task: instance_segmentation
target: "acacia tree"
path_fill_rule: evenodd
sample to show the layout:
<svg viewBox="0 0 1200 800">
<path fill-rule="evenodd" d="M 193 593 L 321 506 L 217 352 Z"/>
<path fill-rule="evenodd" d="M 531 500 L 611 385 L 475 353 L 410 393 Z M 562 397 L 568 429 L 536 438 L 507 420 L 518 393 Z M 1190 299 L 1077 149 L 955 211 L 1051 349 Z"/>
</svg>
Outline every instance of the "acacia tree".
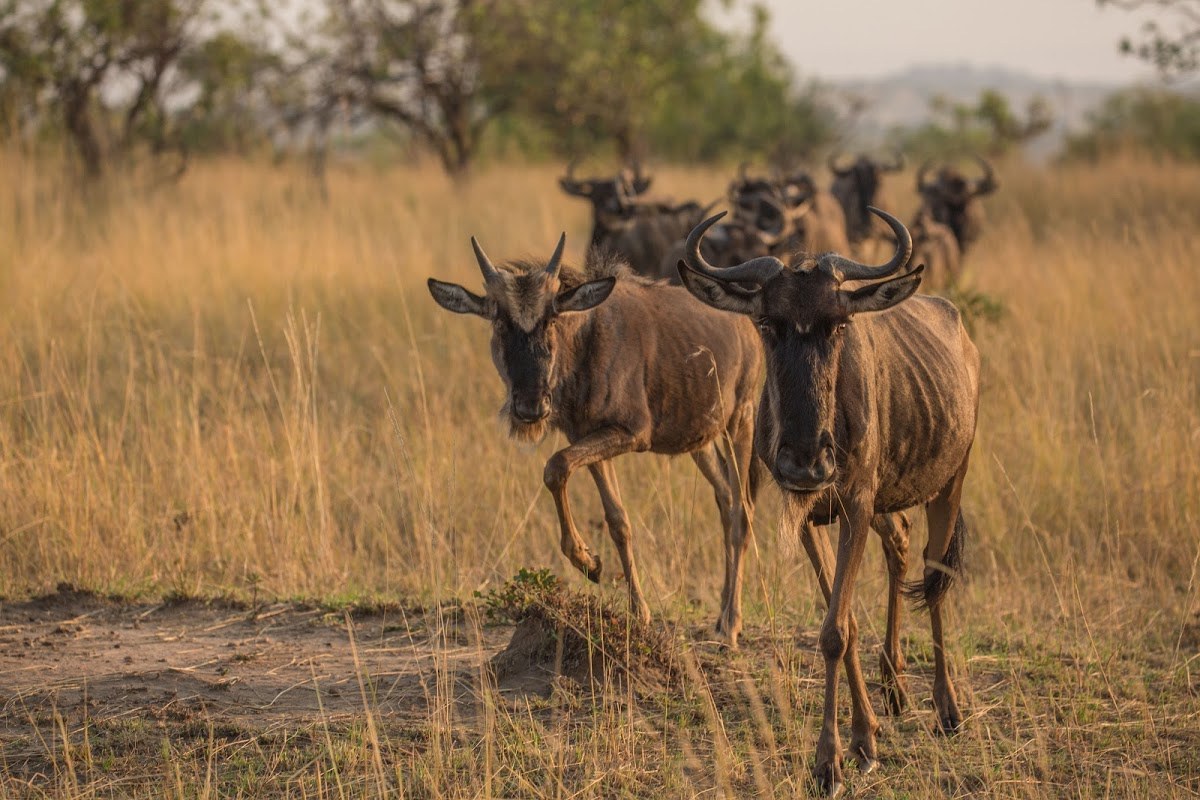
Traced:
<svg viewBox="0 0 1200 800">
<path fill-rule="evenodd" d="M 129 152 L 135 140 L 147 141 L 155 152 L 167 150 L 169 115 L 164 107 L 168 78 L 188 44 L 207 0 L 3 0 L 0 4 L 0 77 L 9 96 L 21 98 L 23 116 L 55 118 L 89 178 L 99 178 L 113 155 Z M 114 109 L 120 122 L 114 126 L 109 119 Z"/>
<path fill-rule="evenodd" d="M 1200 70 L 1200 0 L 1096 0 L 1100 6 L 1111 6 L 1127 10 L 1157 9 L 1162 11 L 1163 21 L 1149 21 L 1143 26 L 1139 40 L 1124 36 L 1119 45 L 1121 52 L 1135 56 L 1154 65 L 1165 79 L 1183 77 Z"/>
<path fill-rule="evenodd" d="M 341 77 L 345 100 L 353 100 L 383 119 L 398 123 L 436 154 L 445 170 L 455 178 L 465 175 L 477 153 L 485 128 L 502 107 L 498 97 L 489 96 L 480 72 L 480 50 L 484 20 L 476 0 L 330 0 L 330 33 L 341 42 L 331 55 L 334 72 Z"/>
</svg>

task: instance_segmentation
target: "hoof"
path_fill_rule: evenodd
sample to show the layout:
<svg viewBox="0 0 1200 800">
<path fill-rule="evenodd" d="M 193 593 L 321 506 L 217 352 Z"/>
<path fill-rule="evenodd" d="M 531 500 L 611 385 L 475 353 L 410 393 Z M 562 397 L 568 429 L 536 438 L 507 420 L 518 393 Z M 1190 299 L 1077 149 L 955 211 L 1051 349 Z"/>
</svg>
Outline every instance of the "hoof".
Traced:
<svg viewBox="0 0 1200 800">
<path fill-rule="evenodd" d="M 838 796 L 844 788 L 840 766 L 834 763 L 817 766 L 814 770 L 813 776 L 820 796 L 832 798 Z"/>
<path fill-rule="evenodd" d="M 602 571 L 602 563 L 600 558 L 596 556 L 593 556 L 594 566 L 585 571 L 586 577 L 593 583 L 599 583 Z"/>
<path fill-rule="evenodd" d="M 944 735 L 949 736 L 955 735 L 961 731 L 963 727 L 963 721 L 959 712 L 955 709 L 945 713 L 939 713 L 939 732 Z"/>
<path fill-rule="evenodd" d="M 882 693 L 885 707 L 888 714 L 892 716 L 899 716 L 908 705 L 908 700 L 906 691 L 901 683 L 889 684 L 885 682 Z"/>
<path fill-rule="evenodd" d="M 878 765 L 879 763 L 873 738 L 870 742 L 852 742 L 850 751 L 857 764 L 858 771 L 863 774 L 871 773 Z"/>
</svg>

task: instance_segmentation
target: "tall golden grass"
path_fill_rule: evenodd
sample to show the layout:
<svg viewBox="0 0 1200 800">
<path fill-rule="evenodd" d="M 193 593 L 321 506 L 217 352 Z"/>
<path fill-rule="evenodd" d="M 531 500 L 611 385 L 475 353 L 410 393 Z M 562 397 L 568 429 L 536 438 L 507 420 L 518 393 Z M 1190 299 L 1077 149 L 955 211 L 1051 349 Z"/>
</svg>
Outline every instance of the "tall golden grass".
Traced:
<svg viewBox="0 0 1200 800">
<path fill-rule="evenodd" d="M 524 565 L 566 573 L 552 504 L 541 483 L 541 466 L 556 442 L 530 449 L 507 441 L 495 418 L 502 399 L 482 323 L 440 312 L 427 295 L 425 277 L 478 283 L 467 237 L 477 234 L 493 256 L 547 255 L 561 229 L 576 259 L 588 235 L 588 209 L 558 192 L 553 167 L 496 166 L 461 188 L 430 169 L 334 170 L 325 203 L 300 169 L 219 161 L 196 166 L 178 186 L 149 186 L 134 180 L 80 193 L 55 166 L 0 154 L 0 398 L 0 596 L 26 596 L 62 582 L 125 594 L 224 593 L 335 598 L 396 597 L 438 600 L 494 585 Z M 1195 693 L 1200 499 L 1200 167 L 1126 160 L 1095 168 L 1004 168 L 1000 193 L 987 201 L 992 226 L 969 260 L 968 282 L 1004 303 L 1006 317 L 976 330 L 984 365 L 981 418 L 964 499 L 971 527 L 968 582 L 954 597 L 953 645 L 961 673 L 986 666 L 998 650 L 1020 650 L 1032 670 L 1048 652 L 1079 659 L 1057 666 L 1049 696 L 1024 688 L 1017 670 L 1001 717 L 1012 722 L 979 769 L 1007 776 L 1005 757 L 1020 763 L 1019 777 L 1053 781 L 1058 736 L 1069 736 L 1090 683 L 1107 682 L 1114 713 L 1136 726 L 1088 745 L 1082 775 L 1136 737 L 1154 749 L 1180 725 L 1198 742 Z M 656 614 L 715 616 L 722 560 L 718 518 L 707 487 L 689 461 L 634 455 L 618 462 L 644 584 Z M 821 610 L 807 563 L 776 531 L 773 489 L 761 502 L 747 584 L 748 623 L 816 625 Z M 715 169 L 663 169 L 657 186 L 679 197 L 716 198 L 728 177 Z M 874 545 L 858 593 L 864 638 L 879 637 L 883 567 Z M 606 564 L 616 564 L 589 481 L 577 480 L 577 511 Z M 1156 680 L 1181 688 L 1183 707 L 1165 727 L 1155 711 Z M 647 761 L 617 716 L 601 723 L 592 734 Z M 902 216 L 916 205 L 907 174 L 890 187 Z M 1134 794 L 1146 785 L 1126 775 L 1108 786 Z M 1111 673 L 1145 664 L 1146 679 Z M 1074 782 L 1060 795 L 1093 796 Z"/>
<path fill-rule="evenodd" d="M 334 173 L 329 204 L 322 203 L 302 172 L 233 162 L 202 165 L 179 185 L 148 190 L 134 181 L 81 197 L 50 167 L 7 154 L 0 166 L 0 290 L 6 298 L 1 353 L 0 593 L 17 595 L 65 580 L 101 589 L 214 591 L 248 586 L 279 596 L 362 592 L 415 596 L 457 595 L 510 575 L 520 565 L 561 567 L 552 505 L 540 482 L 540 464 L 555 444 L 532 451 L 506 441 L 494 420 L 502 390 L 487 354 L 487 327 L 437 310 L 422 285 L 427 275 L 478 283 L 466 238 L 476 233 L 494 255 L 545 255 L 562 228 L 576 258 L 587 236 L 587 209 L 556 190 L 554 168 L 494 168 L 462 191 L 429 169 Z M 1193 600 L 1200 484 L 1200 169 L 1125 161 L 1099 169 L 1005 170 L 1003 189 L 988 203 L 993 225 L 969 261 L 969 279 L 1008 308 L 1007 318 L 977 331 L 985 365 L 981 423 L 967 490 L 978 598 L 1008 612 L 1065 614 L 1128 602 L 1133 593 L 1166 612 Z M 646 576 L 660 607 L 685 598 L 712 602 L 719 561 L 719 528 L 708 492 L 690 462 L 639 456 L 620 463 Z M 774 537 L 771 507 L 758 519 L 759 555 L 751 584 L 771 590 L 759 599 L 775 606 L 801 564 Z M 719 197 L 726 175 L 716 170 L 663 170 L 658 185 L 682 197 Z M 890 187 L 905 215 L 914 204 L 905 176 Z M 580 483 L 584 519 L 600 517 L 585 480 Z"/>
</svg>

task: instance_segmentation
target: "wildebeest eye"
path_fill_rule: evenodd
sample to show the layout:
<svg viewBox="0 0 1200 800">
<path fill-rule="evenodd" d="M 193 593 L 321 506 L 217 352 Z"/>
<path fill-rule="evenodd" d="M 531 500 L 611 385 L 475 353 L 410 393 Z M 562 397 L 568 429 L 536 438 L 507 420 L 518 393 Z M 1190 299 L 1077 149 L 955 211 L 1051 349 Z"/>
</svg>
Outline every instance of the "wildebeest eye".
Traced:
<svg viewBox="0 0 1200 800">
<path fill-rule="evenodd" d="M 777 331 L 777 327 L 775 323 L 768 319 L 763 319 L 757 320 L 756 324 L 761 334 L 765 337 L 772 339 L 776 337 Z"/>
</svg>

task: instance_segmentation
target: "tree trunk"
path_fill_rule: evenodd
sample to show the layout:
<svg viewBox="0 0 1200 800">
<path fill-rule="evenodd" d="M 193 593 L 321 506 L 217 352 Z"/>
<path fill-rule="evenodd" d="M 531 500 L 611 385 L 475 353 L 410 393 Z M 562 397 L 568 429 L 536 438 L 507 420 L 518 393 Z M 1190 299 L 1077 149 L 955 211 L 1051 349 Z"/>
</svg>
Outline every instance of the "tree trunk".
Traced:
<svg viewBox="0 0 1200 800">
<path fill-rule="evenodd" d="M 64 124 L 73 146 L 82 162 L 85 176 L 90 180 L 100 179 L 104 171 L 103 152 L 92 117 L 90 90 L 85 87 L 72 82 L 63 88 L 62 93 Z"/>
</svg>

